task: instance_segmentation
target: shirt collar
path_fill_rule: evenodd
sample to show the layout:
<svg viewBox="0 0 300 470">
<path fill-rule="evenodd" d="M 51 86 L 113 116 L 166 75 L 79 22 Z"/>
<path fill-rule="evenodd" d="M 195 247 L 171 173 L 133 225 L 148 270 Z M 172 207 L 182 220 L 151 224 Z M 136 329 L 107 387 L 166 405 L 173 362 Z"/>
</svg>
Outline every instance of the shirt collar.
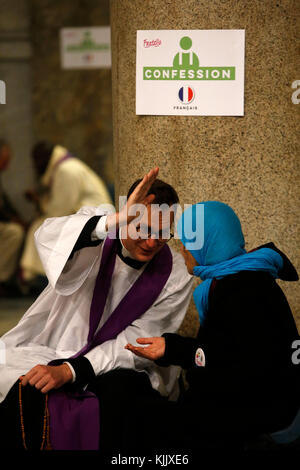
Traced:
<svg viewBox="0 0 300 470">
<path fill-rule="evenodd" d="M 140 261 L 133 258 L 130 253 L 125 247 L 121 239 L 121 234 L 119 234 L 119 244 L 117 253 L 121 260 L 126 264 L 136 269 L 140 269 L 141 267 L 145 265 L 145 262 Z"/>
<path fill-rule="evenodd" d="M 130 253 L 125 247 L 121 238 L 119 238 L 120 240 L 121 245 L 122 249 L 121 251 L 123 256 L 126 257 L 130 257 L 128 258 L 134 259 L 131 255 Z"/>
</svg>

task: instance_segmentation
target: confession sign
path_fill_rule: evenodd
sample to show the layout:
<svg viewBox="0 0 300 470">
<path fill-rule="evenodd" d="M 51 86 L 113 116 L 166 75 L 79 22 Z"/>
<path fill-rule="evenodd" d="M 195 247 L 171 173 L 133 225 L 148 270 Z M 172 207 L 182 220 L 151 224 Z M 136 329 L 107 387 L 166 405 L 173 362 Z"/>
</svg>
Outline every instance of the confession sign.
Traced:
<svg viewBox="0 0 300 470">
<path fill-rule="evenodd" d="M 61 64 L 63 69 L 86 69 L 109 68 L 111 67 L 111 39 L 110 27 L 90 27 L 64 28 L 60 30 Z"/>
<path fill-rule="evenodd" d="M 240 116 L 244 115 L 244 72 L 245 30 L 139 30 L 137 34 L 136 91 L 136 114 L 141 115 L 217 115 Z"/>
</svg>

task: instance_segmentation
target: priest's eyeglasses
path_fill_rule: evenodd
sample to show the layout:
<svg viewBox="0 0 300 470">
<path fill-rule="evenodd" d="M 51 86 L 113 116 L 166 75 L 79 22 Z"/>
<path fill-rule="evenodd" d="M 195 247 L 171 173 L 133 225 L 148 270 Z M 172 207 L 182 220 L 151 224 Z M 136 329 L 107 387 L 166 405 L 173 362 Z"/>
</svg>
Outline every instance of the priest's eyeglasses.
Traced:
<svg viewBox="0 0 300 470">
<path fill-rule="evenodd" d="M 155 239 L 157 242 L 157 244 L 161 245 L 167 242 L 172 238 L 174 237 L 174 234 L 170 232 L 170 229 L 168 228 L 157 231 L 159 232 L 154 231 L 152 227 L 145 225 L 137 225 L 136 230 L 139 239 Z"/>
</svg>

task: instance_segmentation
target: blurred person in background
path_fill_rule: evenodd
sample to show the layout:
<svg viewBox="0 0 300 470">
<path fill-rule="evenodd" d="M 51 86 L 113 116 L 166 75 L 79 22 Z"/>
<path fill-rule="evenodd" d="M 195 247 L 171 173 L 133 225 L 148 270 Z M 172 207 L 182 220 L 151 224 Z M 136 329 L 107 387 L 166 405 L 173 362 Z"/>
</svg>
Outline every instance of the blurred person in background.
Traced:
<svg viewBox="0 0 300 470">
<path fill-rule="evenodd" d="M 16 274 L 21 250 L 24 239 L 26 224 L 20 217 L 2 188 L 2 174 L 9 166 L 12 156 L 11 149 L 8 143 L 4 139 L 0 139 L 0 245 L 1 249 L 0 264 L 0 297 L 18 295 L 20 291 L 14 276 Z"/>
<path fill-rule="evenodd" d="M 26 197 L 37 206 L 38 217 L 34 220 L 29 229 L 26 237 L 24 250 L 20 263 L 23 281 L 32 292 L 39 293 L 46 285 L 47 281 L 42 264 L 35 246 L 34 233 L 46 218 L 66 216 L 76 213 L 82 206 L 98 206 L 102 204 L 113 204 L 110 195 L 102 179 L 82 161 L 75 157 L 64 147 L 45 141 L 39 141 L 32 150 L 32 156 L 34 168 L 39 179 L 39 184 L 37 188 L 26 192 Z"/>
</svg>

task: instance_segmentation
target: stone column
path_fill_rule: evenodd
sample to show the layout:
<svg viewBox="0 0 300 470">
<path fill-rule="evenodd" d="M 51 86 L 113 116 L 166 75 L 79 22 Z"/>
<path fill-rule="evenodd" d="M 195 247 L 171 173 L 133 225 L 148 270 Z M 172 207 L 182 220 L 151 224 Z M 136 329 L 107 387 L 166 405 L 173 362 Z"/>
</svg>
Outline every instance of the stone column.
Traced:
<svg viewBox="0 0 300 470">
<path fill-rule="evenodd" d="M 111 0 L 111 12 L 113 63 L 113 113 L 114 135 L 114 163 L 118 181 L 117 194 L 125 194 L 131 182 L 156 165 L 160 167 L 160 177 L 173 184 L 178 191 L 182 204 L 212 199 L 222 201 L 232 206 L 241 219 L 248 250 L 271 240 L 289 256 L 300 273 L 300 170 L 298 124 L 300 106 L 292 103 L 292 83 L 299 78 L 299 23 L 300 3 L 296 0 L 251 0 L 225 0 L 204 1 L 196 0 Z M 136 30 L 176 29 L 246 29 L 245 92 L 245 117 L 197 116 L 139 116 L 135 115 Z M 280 283 L 287 296 L 300 329 L 300 294 L 299 283 Z"/>
<path fill-rule="evenodd" d="M 30 40 L 30 18 L 28 0 L 0 0 L 0 80 L 4 80 L 6 87 L 6 104 L 0 104 L 0 138 L 4 138 L 10 143 L 13 154 L 13 158 L 9 167 L 1 176 L 2 183 L 13 204 L 22 215 L 24 219 L 30 219 L 34 213 L 33 206 L 24 199 L 23 191 L 33 185 L 33 173 L 30 155 L 32 143 L 32 117 L 31 94 L 31 58 L 32 54 Z"/>
<path fill-rule="evenodd" d="M 60 28 L 109 26 L 109 0 L 91 0 L 79 2 L 71 2 L 67 0 L 54 1 L 44 0 L 30 0 L 31 8 L 31 26 L 33 57 L 32 63 L 33 77 L 33 127 L 35 140 L 47 139 L 65 146 L 75 155 L 86 163 L 92 168 L 108 183 L 112 184 L 114 180 L 112 158 L 112 133 L 111 68 L 95 69 L 62 69 L 60 53 Z"/>
</svg>

